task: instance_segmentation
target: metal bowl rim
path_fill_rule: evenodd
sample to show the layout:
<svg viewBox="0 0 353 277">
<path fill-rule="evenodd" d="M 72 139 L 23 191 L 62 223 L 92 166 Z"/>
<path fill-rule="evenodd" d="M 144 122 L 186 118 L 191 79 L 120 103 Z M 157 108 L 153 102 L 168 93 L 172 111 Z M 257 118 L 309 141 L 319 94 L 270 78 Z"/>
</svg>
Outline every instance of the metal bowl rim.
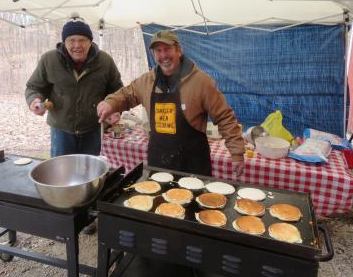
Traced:
<svg viewBox="0 0 353 277">
<path fill-rule="evenodd" d="M 74 187 L 83 185 L 84 184 L 88 184 L 94 181 L 94 180 L 103 178 L 109 171 L 109 168 L 106 162 L 97 156 L 85 154 L 72 154 L 68 155 L 64 155 L 55 157 L 45 160 L 41 162 L 31 169 L 29 173 L 28 173 L 30 180 L 36 184 L 44 187 L 61 188 L 66 189 L 70 187 Z M 81 157 L 79 156 L 85 157 L 90 156 L 88 157 L 93 158 L 100 161 L 101 162 L 105 165 L 105 168 L 104 173 L 96 177 L 86 181 L 83 183 L 76 184 L 68 186 L 52 185 L 42 183 L 35 180 L 32 176 L 32 172 L 41 165 L 54 159 L 57 159 L 63 157 L 67 157 L 70 156 Z"/>
</svg>

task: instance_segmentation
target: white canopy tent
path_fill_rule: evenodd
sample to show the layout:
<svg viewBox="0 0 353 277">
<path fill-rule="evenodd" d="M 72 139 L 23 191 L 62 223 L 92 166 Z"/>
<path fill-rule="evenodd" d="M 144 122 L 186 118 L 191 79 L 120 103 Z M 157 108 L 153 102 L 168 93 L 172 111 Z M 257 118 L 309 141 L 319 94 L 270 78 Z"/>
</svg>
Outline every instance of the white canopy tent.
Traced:
<svg viewBox="0 0 353 277">
<path fill-rule="evenodd" d="M 27 28 L 50 24 L 56 26 L 59 31 L 63 24 L 73 12 L 78 12 L 93 29 L 102 31 L 110 45 L 104 45 L 103 49 L 114 49 L 109 51 L 116 60 L 120 68 L 128 68 L 127 62 L 118 60 L 124 57 L 131 63 L 131 58 L 141 59 L 140 52 L 121 45 L 117 48 L 118 43 L 123 44 L 115 34 L 108 32 L 112 30 L 133 30 L 133 37 L 138 37 L 135 32 L 138 25 L 143 24 L 155 23 L 163 26 L 195 32 L 191 27 L 197 25 L 204 26 L 202 33 L 209 35 L 240 27 L 245 28 L 258 29 L 269 32 L 273 32 L 307 23 L 324 24 L 351 23 L 353 11 L 353 0 L 347 0 L 44 0 L 1 0 L 0 5 L 0 21 L 6 22 L 16 26 Z M 225 27 L 212 33 L 206 26 L 216 24 L 222 25 Z M 13 43 L 7 47 L 9 51 L 3 55 L 8 56 L 13 47 Z M 346 115 L 347 98 L 345 93 L 344 110 L 344 115 Z M 125 48 L 124 55 L 115 51 L 120 48 Z M 124 37 L 124 43 L 129 45 L 129 41 Z M 142 42 L 142 38 L 137 38 L 138 43 Z M 136 76 L 135 71 L 128 76 Z M 345 130 L 346 118 L 343 122 Z M 38 47 L 38 52 L 44 49 Z M 130 52 L 126 56 L 127 48 Z M 34 40 L 28 40 L 29 44 Z"/>
<path fill-rule="evenodd" d="M 353 13 L 353 1 L 347 0 L 323 0 L 319 1 L 295 0 L 173 0 L 166 1 L 162 0 L 54 0 L 9 0 L 0 2 L 1 19 L 5 21 L 22 27 L 49 22 L 61 24 L 74 11 L 78 12 L 91 26 L 98 29 L 115 27 L 122 28 L 129 28 L 141 24 L 155 23 L 167 26 L 179 26 L 186 29 L 190 26 L 197 25 L 205 25 L 207 34 L 207 24 L 217 24 L 228 25 L 227 29 L 247 26 L 259 24 L 271 24 L 278 23 L 289 27 L 307 23 L 317 23 L 330 24 L 345 21 L 343 14 Z M 28 15 L 33 17 L 28 21 Z M 269 31 L 277 30 L 273 28 Z"/>
</svg>

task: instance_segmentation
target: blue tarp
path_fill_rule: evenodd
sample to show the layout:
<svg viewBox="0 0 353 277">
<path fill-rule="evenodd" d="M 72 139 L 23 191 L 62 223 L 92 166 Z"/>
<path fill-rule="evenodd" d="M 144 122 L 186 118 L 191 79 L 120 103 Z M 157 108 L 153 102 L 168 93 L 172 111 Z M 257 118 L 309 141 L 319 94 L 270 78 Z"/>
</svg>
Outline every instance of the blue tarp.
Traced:
<svg viewBox="0 0 353 277">
<path fill-rule="evenodd" d="M 281 110 L 284 117 L 283 125 L 295 135 L 302 135 L 304 128 L 311 128 L 343 136 L 344 102 L 344 72 L 345 64 L 344 57 L 345 53 L 344 26 L 340 25 L 329 26 L 321 25 L 303 25 L 279 31 L 269 32 L 242 28 L 230 30 L 209 36 L 181 30 L 177 31 L 185 55 L 195 61 L 197 65 L 216 80 L 219 88 L 225 95 L 241 123 L 247 127 L 260 124 L 270 113 L 276 110 Z M 166 28 L 155 24 L 141 26 L 144 33 L 152 33 Z M 148 48 L 151 36 L 145 34 L 144 38 L 150 68 L 155 65 L 154 61 Z M 211 32 L 225 26 L 208 26 Z M 203 27 L 193 27 L 194 30 L 200 30 L 204 31 Z"/>
</svg>

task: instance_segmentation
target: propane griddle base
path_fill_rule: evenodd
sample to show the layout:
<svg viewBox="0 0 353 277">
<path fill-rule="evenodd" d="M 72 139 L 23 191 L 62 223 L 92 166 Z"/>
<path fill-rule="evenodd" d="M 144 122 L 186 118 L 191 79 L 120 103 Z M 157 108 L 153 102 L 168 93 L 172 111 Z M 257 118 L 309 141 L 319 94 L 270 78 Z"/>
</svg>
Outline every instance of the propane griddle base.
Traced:
<svg viewBox="0 0 353 277">
<path fill-rule="evenodd" d="M 131 254 L 136 254 L 159 261 L 173 263 L 198 269 L 207 272 L 212 272 L 226 276 L 286 276 L 290 277 L 305 276 L 312 277 L 317 276 L 319 264 L 317 261 L 312 261 L 248 246 L 215 239 L 210 237 L 197 235 L 190 232 L 182 231 L 131 219 L 108 214 L 100 212 L 98 216 L 98 242 L 99 246 L 98 251 L 98 259 L 97 276 L 108 276 L 109 268 L 109 253 L 113 250 L 124 251 Z M 124 266 L 130 266 L 124 259 L 128 259 L 132 255 L 126 255 L 117 265 L 118 271 L 111 276 L 121 276 L 124 272 Z"/>
<path fill-rule="evenodd" d="M 164 262 L 159 261 L 154 259 L 145 258 L 138 255 L 131 255 L 131 260 L 129 256 L 123 259 L 128 259 L 128 266 L 124 270 L 120 270 L 121 264 L 117 266 L 116 270 L 113 271 L 112 276 L 119 277 L 117 276 L 132 277 L 140 276 L 149 277 L 161 276 L 176 277 L 181 277 L 179 276 L 188 277 L 199 277 L 204 276 L 199 274 L 195 269 L 188 267 L 180 265 Z M 220 277 L 220 275 L 211 274 L 214 277 Z M 212 277 L 211 276 L 207 275 L 208 277 Z"/>
</svg>

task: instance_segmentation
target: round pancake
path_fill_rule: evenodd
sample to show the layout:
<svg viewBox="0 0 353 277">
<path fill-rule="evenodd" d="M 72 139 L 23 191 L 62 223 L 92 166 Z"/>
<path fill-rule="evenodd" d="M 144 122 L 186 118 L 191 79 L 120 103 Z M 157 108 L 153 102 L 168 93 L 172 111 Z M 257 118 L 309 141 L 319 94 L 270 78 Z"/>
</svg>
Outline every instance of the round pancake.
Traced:
<svg viewBox="0 0 353 277">
<path fill-rule="evenodd" d="M 245 215 L 256 216 L 262 216 L 265 212 L 265 208 L 263 204 L 249 199 L 237 199 L 235 202 L 235 204 L 234 209 L 241 214 Z"/>
<path fill-rule="evenodd" d="M 161 188 L 160 184 L 154 181 L 142 181 L 144 182 L 135 183 L 133 186 L 136 191 L 140 193 L 147 194 L 153 194 L 158 192 L 162 189 Z"/>
<path fill-rule="evenodd" d="M 30 158 L 20 158 L 14 161 L 15 166 L 16 165 L 26 165 L 32 162 L 32 159 Z"/>
<path fill-rule="evenodd" d="M 272 205 L 269 209 L 270 214 L 274 217 L 284 221 L 299 221 L 302 216 L 302 214 L 299 208 L 293 205 L 288 204 L 284 204 L 280 203 L 282 204 L 276 204 Z"/>
<path fill-rule="evenodd" d="M 226 215 L 222 212 L 218 210 L 204 210 L 194 214 L 197 221 L 203 224 L 220 227 L 226 225 L 227 219 Z"/>
<path fill-rule="evenodd" d="M 232 224 L 234 228 L 238 231 L 250 234 L 256 235 L 260 235 L 264 233 L 266 229 L 264 224 L 262 220 L 259 218 L 255 216 L 241 216 L 234 220 Z"/>
<path fill-rule="evenodd" d="M 192 190 L 200 190 L 204 188 L 204 182 L 201 180 L 197 178 L 193 177 L 183 177 L 178 180 L 178 183 L 180 187 Z"/>
<path fill-rule="evenodd" d="M 218 208 L 222 208 L 226 205 L 227 201 L 227 199 L 224 195 L 216 193 L 203 193 L 196 198 L 196 202 L 201 206 L 207 208 L 215 209 Z"/>
<path fill-rule="evenodd" d="M 185 204 L 190 203 L 193 198 L 193 195 L 191 191 L 187 189 L 175 188 L 173 188 L 162 194 L 162 196 L 167 202 L 181 204 L 181 205 Z"/>
<path fill-rule="evenodd" d="M 165 172 L 158 172 L 153 174 L 149 177 L 153 180 L 157 182 L 164 183 L 170 182 L 174 180 L 174 178 L 172 174 Z"/>
<path fill-rule="evenodd" d="M 299 231 L 296 226 L 293 225 L 288 223 L 275 223 L 271 225 L 270 225 L 268 229 L 269 235 L 273 238 L 277 240 L 283 241 L 291 243 L 302 243 L 302 239 Z"/>
<path fill-rule="evenodd" d="M 265 199 L 266 197 L 266 195 L 262 190 L 254 188 L 241 188 L 243 189 L 239 189 L 237 193 L 239 196 L 239 197 L 256 201 L 261 201 Z"/>
<path fill-rule="evenodd" d="M 171 217 L 177 218 L 184 219 L 185 215 L 185 210 L 180 204 L 172 203 L 162 203 L 156 208 L 155 213 L 158 214 Z"/>
<path fill-rule="evenodd" d="M 135 195 L 137 196 L 133 196 L 128 199 L 124 201 L 124 206 L 131 208 L 140 210 L 145 211 L 150 211 L 153 205 L 153 197 L 146 195 Z"/>
<path fill-rule="evenodd" d="M 205 187 L 209 192 L 217 193 L 225 195 L 229 195 L 234 193 L 235 192 L 235 188 L 231 185 L 223 182 L 210 182 L 212 183 L 208 183 Z"/>
</svg>

